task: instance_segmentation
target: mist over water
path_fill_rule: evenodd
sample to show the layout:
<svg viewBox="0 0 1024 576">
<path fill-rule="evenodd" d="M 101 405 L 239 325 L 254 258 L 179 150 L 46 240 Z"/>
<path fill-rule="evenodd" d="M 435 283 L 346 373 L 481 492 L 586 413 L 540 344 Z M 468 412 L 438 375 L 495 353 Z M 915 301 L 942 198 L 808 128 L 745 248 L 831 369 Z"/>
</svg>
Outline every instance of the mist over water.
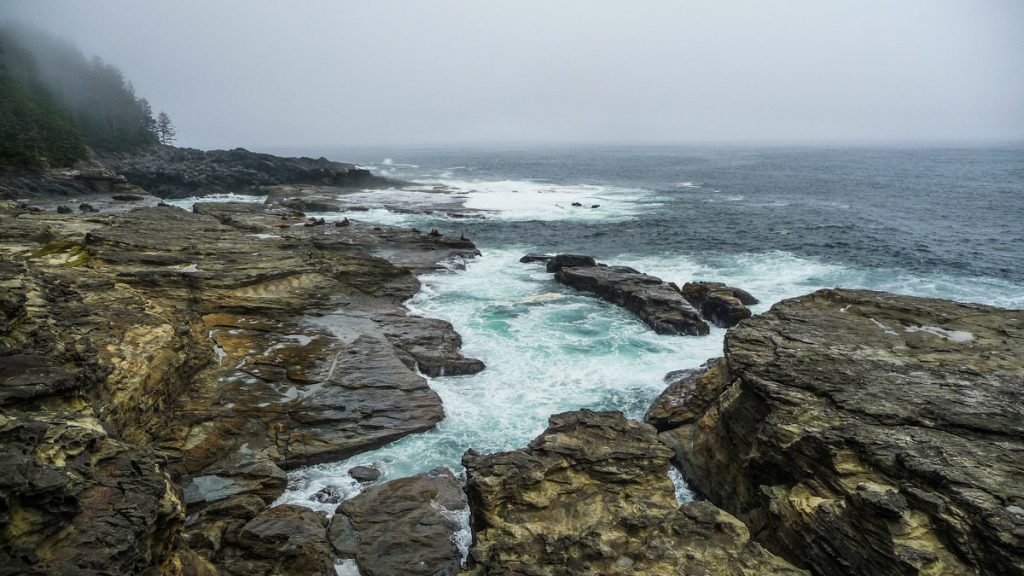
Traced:
<svg viewBox="0 0 1024 576">
<path fill-rule="evenodd" d="M 693 280 L 720 280 L 750 291 L 762 301 L 752 311 L 763 312 L 776 302 L 826 287 L 865 288 L 1024 309 L 1024 237 L 1024 150 L 1017 148 L 959 149 L 767 149 L 597 148 L 513 150 L 325 151 L 396 178 L 447 185 L 479 213 L 470 218 L 391 212 L 384 209 L 329 215 L 467 234 L 483 251 L 462 270 L 439 271 L 422 277 L 422 290 L 406 304 L 412 313 L 449 320 L 464 338 L 464 354 L 484 360 L 488 369 L 473 376 L 432 378 L 429 383 L 445 403 L 446 419 L 435 429 L 341 462 L 291 471 L 289 489 L 281 499 L 333 512 L 334 505 L 317 504 L 309 496 L 329 485 L 349 498 L 365 488 L 346 476 L 352 465 L 373 465 L 384 472 L 380 482 L 446 465 L 459 472 L 462 453 L 469 448 L 486 453 L 521 448 L 545 428 L 550 414 L 582 408 L 620 410 L 637 419 L 663 389 L 666 372 L 695 367 L 720 354 L 725 330 L 714 328 L 708 337 L 658 336 L 627 311 L 557 284 L 541 265 L 517 262 L 527 252 L 583 252 L 610 263 L 627 265 L 679 284 Z M 401 191 L 426 207 L 437 193 Z M 371 205 L 392 192 L 373 191 L 360 197 Z M 690 498 L 683 481 L 676 477 L 679 499 Z"/>
</svg>

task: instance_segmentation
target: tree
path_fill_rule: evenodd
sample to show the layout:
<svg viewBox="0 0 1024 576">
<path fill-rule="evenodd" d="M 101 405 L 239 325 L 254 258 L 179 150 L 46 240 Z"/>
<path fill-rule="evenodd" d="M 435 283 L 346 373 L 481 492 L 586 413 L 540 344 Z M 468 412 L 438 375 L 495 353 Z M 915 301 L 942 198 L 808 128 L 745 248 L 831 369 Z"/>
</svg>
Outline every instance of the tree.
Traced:
<svg viewBox="0 0 1024 576">
<path fill-rule="evenodd" d="M 161 111 L 157 117 L 156 126 L 156 130 L 160 144 L 169 145 L 175 140 L 176 135 L 176 131 L 169 117 L 165 112 Z"/>
</svg>

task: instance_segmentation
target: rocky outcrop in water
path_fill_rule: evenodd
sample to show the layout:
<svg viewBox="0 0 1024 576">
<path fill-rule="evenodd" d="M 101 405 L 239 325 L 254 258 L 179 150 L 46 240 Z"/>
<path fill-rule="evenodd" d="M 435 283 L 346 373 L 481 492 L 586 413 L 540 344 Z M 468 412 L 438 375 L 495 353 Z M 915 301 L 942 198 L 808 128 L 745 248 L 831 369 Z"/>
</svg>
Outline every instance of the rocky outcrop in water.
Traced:
<svg viewBox="0 0 1024 576">
<path fill-rule="evenodd" d="M 395 480 L 370 488 L 339 506 L 330 526 L 331 543 L 340 558 L 354 558 L 362 576 L 453 576 L 461 571 L 462 558 L 454 538 L 461 527 L 457 516 L 468 506 L 461 484 L 448 468 L 440 468 L 430 472 Z"/>
<path fill-rule="evenodd" d="M 102 162 L 118 173 L 127 177 L 128 181 L 164 198 L 178 198 L 223 193 L 252 193 L 260 187 L 287 184 L 322 185 L 343 188 L 384 188 L 404 184 L 374 175 L 369 171 L 352 165 L 320 158 L 289 158 L 253 152 L 243 149 L 205 151 L 171 146 L 159 146 L 147 153 L 105 157 Z"/>
<path fill-rule="evenodd" d="M 631 311 L 659 334 L 694 335 L 705 335 L 709 333 L 709 327 L 677 290 L 659 278 L 641 273 L 631 268 L 622 266 L 574 266 L 559 266 L 554 278 L 559 282 L 585 292 L 592 293 L 605 300 Z M 557 257 L 547 262 L 548 270 L 557 261 Z"/>
<path fill-rule="evenodd" d="M 700 312 L 702 317 L 720 327 L 729 328 L 752 315 L 747 306 L 757 304 L 758 300 L 746 291 L 717 282 L 689 282 L 684 284 L 680 292 L 689 303 Z"/>
<path fill-rule="evenodd" d="M 679 507 L 668 472 L 671 451 L 659 441 L 652 426 L 626 419 L 621 413 L 583 411 L 552 415 L 548 429 L 523 450 L 489 455 L 467 452 L 462 463 L 466 466 L 474 543 L 469 556 L 468 574 L 573 575 L 577 574 L 642 575 L 678 574 L 754 576 L 807 574 L 748 540 L 744 524 L 706 502 L 692 502 Z"/>
<path fill-rule="evenodd" d="M 727 334 L 723 360 L 671 387 L 652 407 L 647 418 L 661 430 L 660 438 L 671 445 L 692 487 L 749 524 L 753 537 L 771 550 L 821 575 L 964 574 L 1024 574 L 1024 409 L 1019 399 L 1024 391 L 1024 312 L 865 291 L 826 290 L 777 304 L 768 312 L 745 321 Z"/>
<path fill-rule="evenodd" d="M 483 366 L 458 354 L 459 338 L 446 322 L 406 316 L 401 303 L 417 291 L 416 275 L 433 269 L 442 260 L 476 255 L 472 242 L 352 221 L 348 227 L 302 226 L 304 219 L 293 211 L 249 204 L 199 204 L 194 213 L 170 207 L 142 208 L 118 215 L 30 212 L 6 202 L 0 210 L 0 342 L 0 436 L 0 565 L 15 572 L 50 573 L 59 563 L 62 574 L 143 573 L 315 574 L 332 568 L 325 518 L 306 510 L 266 506 L 284 491 L 286 468 L 345 457 L 433 427 L 444 415 L 440 400 L 415 369 L 422 366 L 440 373 L 467 373 Z"/>
</svg>

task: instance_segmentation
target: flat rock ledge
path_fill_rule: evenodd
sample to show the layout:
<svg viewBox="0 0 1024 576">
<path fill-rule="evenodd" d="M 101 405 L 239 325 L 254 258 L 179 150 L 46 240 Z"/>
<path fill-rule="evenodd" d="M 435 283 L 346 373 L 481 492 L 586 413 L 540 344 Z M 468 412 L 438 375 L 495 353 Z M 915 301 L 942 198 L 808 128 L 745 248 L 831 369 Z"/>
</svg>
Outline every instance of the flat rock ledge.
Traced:
<svg viewBox="0 0 1024 576">
<path fill-rule="evenodd" d="M 520 261 L 529 262 L 544 262 L 548 272 L 554 272 L 556 281 L 579 290 L 591 293 L 607 301 L 631 311 L 658 334 L 685 335 L 707 335 L 710 330 L 707 324 L 673 285 L 666 283 L 659 278 L 642 273 L 629 267 L 598 264 L 591 256 L 561 254 L 551 257 L 527 255 Z"/>
<path fill-rule="evenodd" d="M 466 466 L 473 541 L 465 574 L 475 575 L 519 574 L 528 575 L 662 575 L 666 574 L 755 576 L 808 574 L 749 540 L 746 528 L 737 519 L 706 502 L 691 502 L 680 507 L 675 497 L 673 484 L 668 475 L 670 450 L 657 439 L 654 427 L 625 418 L 621 413 L 582 411 L 552 415 L 548 429 L 522 450 L 489 455 L 466 452 L 462 463 Z"/>
<path fill-rule="evenodd" d="M 695 374 L 683 375 L 653 404 L 647 419 L 662 431 L 659 437 L 671 447 L 692 488 L 747 523 L 754 539 L 769 549 L 818 575 L 967 574 L 1024 575 L 1024 336 L 1024 312 L 868 291 L 826 290 L 784 302 L 728 331 L 724 359 Z"/>
</svg>

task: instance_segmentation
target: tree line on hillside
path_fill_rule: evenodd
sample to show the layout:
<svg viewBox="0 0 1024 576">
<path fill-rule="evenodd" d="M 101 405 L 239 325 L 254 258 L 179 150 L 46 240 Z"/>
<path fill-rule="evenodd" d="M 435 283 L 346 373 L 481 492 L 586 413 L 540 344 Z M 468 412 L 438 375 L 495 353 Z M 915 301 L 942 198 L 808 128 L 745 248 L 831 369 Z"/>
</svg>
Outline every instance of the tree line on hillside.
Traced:
<svg viewBox="0 0 1024 576">
<path fill-rule="evenodd" d="M 11 24 L 0 24 L 0 164 L 14 167 L 69 166 L 87 157 L 89 148 L 102 153 L 139 151 L 161 143 L 168 144 L 174 139 L 175 131 L 169 117 L 163 112 L 155 117 L 148 101 L 136 95 L 134 89 L 118 68 L 97 57 L 88 58 L 73 44 L 40 31 Z"/>
</svg>

